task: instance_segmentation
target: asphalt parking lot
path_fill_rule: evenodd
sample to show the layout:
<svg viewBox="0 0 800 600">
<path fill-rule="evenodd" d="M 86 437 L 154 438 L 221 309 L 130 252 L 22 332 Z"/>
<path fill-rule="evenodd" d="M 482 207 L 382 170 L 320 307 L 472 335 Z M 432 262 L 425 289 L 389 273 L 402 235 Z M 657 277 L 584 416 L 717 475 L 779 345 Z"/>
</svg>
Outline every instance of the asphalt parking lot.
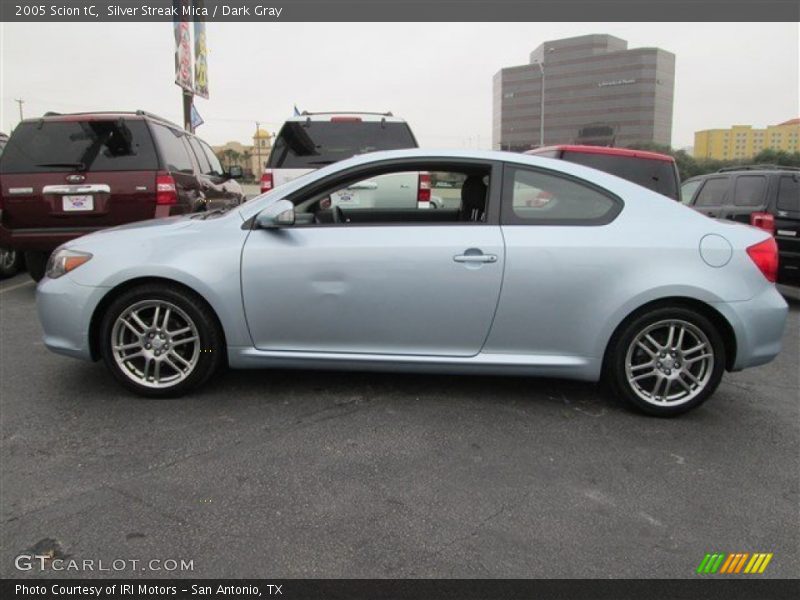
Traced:
<svg viewBox="0 0 800 600">
<path fill-rule="evenodd" d="M 800 292 L 788 291 L 791 312 L 783 352 L 775 362 L 758 369 L 727 375 L 716 395 L 700 409 L 675 420 L 659 420 L 632 413 L 605 398 L 594 385 L 554 380 L 290 371 L 225 372 L 193 397 L 164 401 L 141 400 L 120 389 L 101 364 L 83 363 L 49 353 L 42 344 L 34 306 L 34 287 L 24 274 L 0 283 L 0 577 L 39 577 L 39 571 L 16 571 L 14 557 L 30 551 L 85 560 L 193 560 L 193 571 L 59 572 L 58 576 L 342 577 L 691 577 L 706 552 L 774 552 L 764 577 L 795 577 L 800 570 L 800 444 L 799 383 Z"/>
</svg>

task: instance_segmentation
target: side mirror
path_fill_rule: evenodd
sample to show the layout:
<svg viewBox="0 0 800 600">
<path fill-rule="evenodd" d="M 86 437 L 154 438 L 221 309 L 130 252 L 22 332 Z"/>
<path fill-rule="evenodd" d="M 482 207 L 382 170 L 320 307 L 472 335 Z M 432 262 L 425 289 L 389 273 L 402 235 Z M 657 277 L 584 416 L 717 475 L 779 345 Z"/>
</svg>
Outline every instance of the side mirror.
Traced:
<svg viewBox="0 0 800 600">
<path fill-rule="evenodd" d="M 294 206 L 290 200 L 282 199 L 269 206 L 258 214 L 255 221 L 258 228 L 265 229 L 272 229 L 286 227 L 294 225 L 295 221 L 295 215 Z"/>
<path fill-rule="evenodd" d="M 241 166 L 237 165 L 231 165 L 228 170 L 227 175 L 229 179 L 239 179 L 243 177 L 243 170 Z"/>
</svg>

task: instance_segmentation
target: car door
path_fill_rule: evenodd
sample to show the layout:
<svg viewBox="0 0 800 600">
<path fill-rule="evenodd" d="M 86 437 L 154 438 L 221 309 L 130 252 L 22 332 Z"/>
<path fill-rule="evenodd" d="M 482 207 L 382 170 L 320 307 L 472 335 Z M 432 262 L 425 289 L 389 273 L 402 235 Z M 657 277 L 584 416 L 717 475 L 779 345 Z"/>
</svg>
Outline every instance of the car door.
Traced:
<svg viewBox="0 0 800 600">
<path fill-rule="evenodd" d="M 721 175 L 707 178 L 695 195 L 693 202 L 693 207 L 700 212 L 712 218 L 722 218 L 724 207 L 729 196 L 729 189 L 732 177 L 725 175 Z"/>
<path fill-rule="evenodd" d="M 742 174 L 733 178 L 733 185 L 732 192 L 728 196 L 719 218 L 724 218 L 732 221 L 749 224 L 752 212 L 761 212 L 766 209 L 767 203 L 768 177 L 763 174 Z"/>
<path fill-rule="evenodd" d="M 504 266 L 504 243 L 498 222 L 500 166 L 484 163 L 490 178 L 487 209 L 479 221 L 466 221 L 460 211 L 423 211 L 416 209 L 364 211 L 342 223 L 303 223 L 299 218 L 294 226 L 273 230 L 253 229 L 247 239 L 242 252 L 242 291 L 248 326 L 256 347 L 261 350 L 443 356 L 472 356 L 479 352 L 489 332 L 499 296 Z M 325 198 L 352 182 L 341 180 L 330 184 L 320 195 Z M 290 199 L 300 208 L 305 205 L 311 192 L 304 190 Z M 402 162 L 395 171 L 425 170 Z M 359 180 L 369 180 L 379 174 L 365 172 Z"/>
</svg>

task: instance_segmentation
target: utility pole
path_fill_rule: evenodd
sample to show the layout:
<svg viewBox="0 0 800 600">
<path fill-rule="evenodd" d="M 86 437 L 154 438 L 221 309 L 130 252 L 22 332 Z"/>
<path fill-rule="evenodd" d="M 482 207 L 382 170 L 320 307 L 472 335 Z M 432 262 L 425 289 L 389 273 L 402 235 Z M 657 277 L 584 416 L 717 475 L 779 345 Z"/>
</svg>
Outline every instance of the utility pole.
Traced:
<svg viewBox="0 0 800 600">
<path fill-rule="evenodd" d="M 260 123 L 256 121 L 256 133 L 254 141 L 255 141 L 258 164 L 257 176 L 260 177 L 263 172 L 263 168 L 261 158 L 261 141 L 259 133 L 260 133 Z"/>
<path fill-rule="evenodd" d="M 20 98 L 21 99 L 15 99 L 15 102 L 18 103 L 19 109 L 19 118 L 21 122 L 23 119 L 23 109 L 22 107 L 24 103 L 24 100 Z"/>
</svg>

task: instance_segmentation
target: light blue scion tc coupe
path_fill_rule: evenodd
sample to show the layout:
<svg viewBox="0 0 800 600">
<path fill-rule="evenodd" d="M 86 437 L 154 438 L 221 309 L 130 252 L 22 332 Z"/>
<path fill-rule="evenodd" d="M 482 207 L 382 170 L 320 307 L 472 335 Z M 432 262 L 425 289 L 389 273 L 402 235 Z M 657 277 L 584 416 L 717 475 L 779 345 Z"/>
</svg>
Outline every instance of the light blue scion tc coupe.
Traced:
<svg viewBox="0 0 800 600">
<path fill-rule="evenodd" d="M 567 162 L 502 152 L 403 150 L 362 155 L 322 168 L 227 212 L 215 211 L 134 224 L 81 237 L 54 251 L 36 299 L 47 348 L 86 360 L 102 359 L 121 384 L 143 396 L 177 396 L 206 382 L 224 363 L 234 368 L 275 367 L 366 369 L 528 375 L 607 381 L 614 394 L 649 414 L 671 417 L 706 401 L 727 371 L 765 364 L 779 353 L 788 307 L 773 285 L 777 268 L 777 247 L 768 233 L 752 227 L 712 220 L 674 201 L 615 176 Z M 440 209 L 428 208 L 431 202 L 403 203 L 409 191 L 389 188 L 398 173 L 424 173 L 433 184 L 433 194 L 450 194 Z"/>
</svg>

